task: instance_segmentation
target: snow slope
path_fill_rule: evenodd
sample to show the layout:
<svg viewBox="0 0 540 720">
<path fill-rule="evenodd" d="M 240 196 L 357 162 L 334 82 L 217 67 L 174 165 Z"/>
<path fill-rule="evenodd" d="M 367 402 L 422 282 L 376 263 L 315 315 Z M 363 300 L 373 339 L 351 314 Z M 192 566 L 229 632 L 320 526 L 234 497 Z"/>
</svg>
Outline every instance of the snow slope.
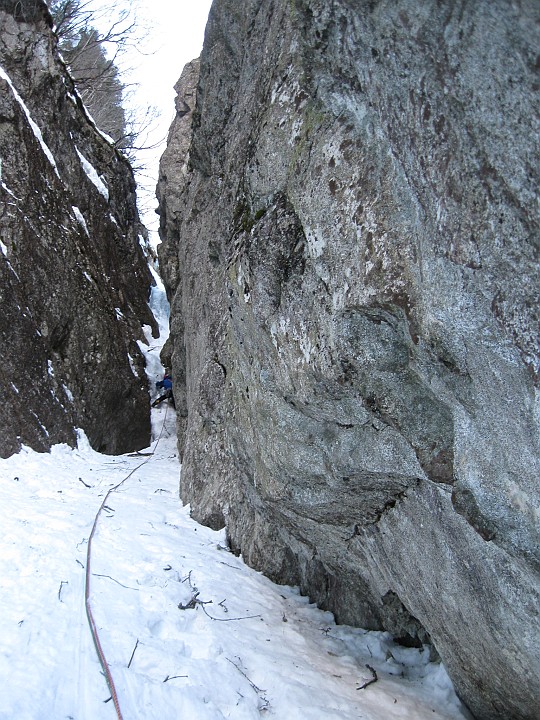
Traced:
<svg viewBox="0 0 540 720">
<path fill-rule="evenodd" d="M 154 410 L 155 440 L 148 456 L 103 456 L 92 450 L 81 433 L 78 450 L 56 445 L 50 454 L 39 454 L 27 449 L 0 463 L 0 504 L 3 524 L 0 539 L 0 678 L 0 719 L 5 720 L 106 720 L 117 716 L 89 632 L 84 603 L 88 539 L 94 518 L 107 491 L 133 473 L 109 498 L 98 522 L 92 545 L 89 597 L 103 648 L 111 669 L 124 719 L 244 720 L 266 716 L 283 720 L 423 718 L 465 718 L 442 666 L 428 663 L 427 653 L 393 646 L 388 635 L 335 625 L 330 614 L 318 610 L 292 588 L 275 585 L 228 552 L 224 534 L 196 524 L 178 498 L 178 460 L 176 452 L 174 412 L 167 406 Z M 378 681 L 359 691 L 360 685 L 373 676 L 366 663 L 378 673 Z"/>
</svg>

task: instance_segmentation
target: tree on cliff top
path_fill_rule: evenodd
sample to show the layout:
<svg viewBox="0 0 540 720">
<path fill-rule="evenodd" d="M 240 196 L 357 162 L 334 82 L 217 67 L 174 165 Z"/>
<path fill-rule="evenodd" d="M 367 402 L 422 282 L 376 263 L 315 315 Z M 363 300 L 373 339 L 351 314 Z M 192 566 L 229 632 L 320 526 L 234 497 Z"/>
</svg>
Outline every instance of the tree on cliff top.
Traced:
<svg viewBox="0 0 540 720">
<path fill-rule="evenodd" d="M 100 22 L 106 29 L 100 32 L 95 26 L 100 18 L 89 0 L 48 0 L 50 10 L 54 20 L 61 52 L 73 78 L 78 92 L 97 125 L 111 137 L 117 147 L 133 161 L 140 138 L 153 118 L 151 112 L 143 119 L 125 110 L 124 103 L 126 88 L 120 77 L 117 60 L 128 47 L 137 42 L 136 22 L 133 18 L 133 2 L 127 2 L 112 15 L 107 12 L 107 23 Z"/>
</svg>

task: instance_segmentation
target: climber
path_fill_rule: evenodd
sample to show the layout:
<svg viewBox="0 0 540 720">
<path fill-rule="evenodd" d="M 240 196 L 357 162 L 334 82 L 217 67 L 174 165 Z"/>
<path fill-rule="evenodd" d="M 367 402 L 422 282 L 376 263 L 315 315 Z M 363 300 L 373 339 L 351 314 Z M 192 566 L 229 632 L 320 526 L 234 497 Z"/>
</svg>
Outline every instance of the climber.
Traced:
<svg viewBox="0 0 540 720">
<path fill-rule="evenodd" d="M 169 400 L 174 408 L 174 399 L 172 389 L 172 378 L 169 372 L 165 371 L 164 379 L 155 383 L 156 388 L 165 390 L 165 393 L 159 397 L 152 403 L 152 407 L 155 407 L 165 400 Z"/>
</svg>

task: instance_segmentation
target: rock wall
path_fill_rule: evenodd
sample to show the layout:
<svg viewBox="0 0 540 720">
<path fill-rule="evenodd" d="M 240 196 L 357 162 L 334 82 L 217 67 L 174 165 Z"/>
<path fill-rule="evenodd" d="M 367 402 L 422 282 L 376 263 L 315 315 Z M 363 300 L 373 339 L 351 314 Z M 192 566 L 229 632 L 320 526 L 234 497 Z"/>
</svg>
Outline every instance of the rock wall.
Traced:
<svg viewBox="0 0 540 720">
<path fill-rule="evenodd" d="M 538 256 L 539 5 L 531 0 L 515 3 L 506 0 L 441 2 L 320 0 L 215 0 L 209 19 L 198 79 L 190 66 L 178 85 L 180 114 L 172 127 L 158 188 L 163 245 L 159 256 L 172 304 L 173 372 L 185 417 L 180 444 L 184 451 L 181 492 L 196 518 L 215 527 L 226 525 L 232 546 L 251 564 L 280 582 L 295 583 L 343 622 L 388 629 L 408 643 L 432 640 L 461 696 L 478 719 L 537 719 L 540 694 L 540 578 Z"/>
<path fill-rule="evenodd" d="M 141 245 L 145 232 L 138 218 L 132 169 L 107 138 L 98 132 L 75 93 L 73 85 L 57 53 L 51 18 L 42 0 L 4 1 L 0 5 L 0 296 L 0 456 L 5 457 L 18 450 L 22 442 L 38 450 L 47 450 L 53 442 L 76 443 L 74 428 L 83 427 L 94 449 L 115 454 L 148 445 L 150 437 L 149 404 L 143 358 L 136 341 L 142 338 L 141 323 L 155 326 L 147 304 L 151 279 Z"/>
</svg>

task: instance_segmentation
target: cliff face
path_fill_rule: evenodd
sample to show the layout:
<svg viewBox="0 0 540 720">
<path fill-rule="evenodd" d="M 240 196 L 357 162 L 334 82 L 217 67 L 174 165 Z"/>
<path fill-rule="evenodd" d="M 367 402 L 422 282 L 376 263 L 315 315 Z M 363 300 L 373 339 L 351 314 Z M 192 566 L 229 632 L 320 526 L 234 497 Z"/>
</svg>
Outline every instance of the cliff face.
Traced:
<svg viewBox="0 0 540 720">
<path fill-rule="evenodd" d="M 142 338 L 141 323 L 155 324 L 147 304 L 151 279 L 140 244 L 142 228 L 136 211 L 135 186 L 131 168 L 87 117 L 56 51 L 50 16 L 42 0 L 5 1 L 0 4 L 0 152 L 1 174 L 0 197 L 0 345 L 0 455 L 4 457 L 18 450 L 22 442 L 40 451 L 57 442 L 75 443 L 74 427 L 83 427 L 95 449 L 115 454 L 148 445 L 150 436 L 149 405 L 143 358 L 136 341 Z"/>
<path fill-rule="evenodd" d="M 431 638 L 462 697 L 479 719 L 536 718 L 540 694 L 539 605 L 539 509 L 538 167 L 539 11 L 535 2 L 366 2 L 303 0 L 271 2 L 215 0 L 207 29 L 194 105 L 195 67 L 179 83 L 181 115 L 173 126 L 159 184 L 163 245 L 159 255 L 173 306 L 173 373 L 184 413 L 182 495 L 196 518 L 215 527 L 227 526 L 231 543 L 249 562 L 277 580 L 296 584 L 341 621 L 389 630 L 409 642 Z"/>
</svg>

